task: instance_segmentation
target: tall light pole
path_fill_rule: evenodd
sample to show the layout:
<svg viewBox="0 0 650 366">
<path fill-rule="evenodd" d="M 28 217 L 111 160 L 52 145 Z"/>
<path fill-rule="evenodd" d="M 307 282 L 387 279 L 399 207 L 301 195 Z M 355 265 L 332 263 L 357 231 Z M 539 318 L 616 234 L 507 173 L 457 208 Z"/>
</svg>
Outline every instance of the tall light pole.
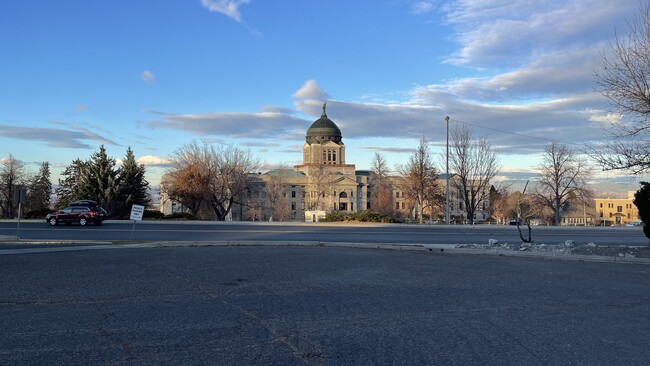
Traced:
<svg viewBox="0 0 650 366">
<path fill-rule="evenodd" d="M 445 217 L 445 223 L 450 225 L 450 217 L 449 194 L 449 116 L 445 116 L 446 126 L 446 136 L 447 139 L 446 144 L 446 196 Z"/>
</svg>

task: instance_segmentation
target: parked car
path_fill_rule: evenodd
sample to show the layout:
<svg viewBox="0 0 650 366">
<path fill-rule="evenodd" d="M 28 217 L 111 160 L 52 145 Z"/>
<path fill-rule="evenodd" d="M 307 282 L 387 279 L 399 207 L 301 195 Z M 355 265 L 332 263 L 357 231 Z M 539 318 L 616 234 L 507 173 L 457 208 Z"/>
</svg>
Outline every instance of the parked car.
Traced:
<svg viewBox="0 0 650 366">
<path fill-rule="evenodd" d="M 626 226 L 639 226 L 643 225 L 643 222 L 640 220 L 636 220 L 630 223 L 626 224 Z"/>
<path fill-rule="evenodd" d="M 97 202 L 93 200 L 80 200 L 72 202 L 67 206 L 72 207 L 78 206 L 85 207 L 94 207 L 98 206 Z"/>
<path fill-rule="evenodd" d="M 46 222 L 53 226 L 57 225 L 59 223 L 63 223 L 67 224 L 78 223 L 82 226 L 92 223 L 99 226 L 103 221 L 108 219 L 108 215 L 106 211 L 95 203 L 94 206 L 90 207 L 81 205 L 71 206 L 67 207 L 60 211 L 48 214 L 46 217 Z"/>
</svg>

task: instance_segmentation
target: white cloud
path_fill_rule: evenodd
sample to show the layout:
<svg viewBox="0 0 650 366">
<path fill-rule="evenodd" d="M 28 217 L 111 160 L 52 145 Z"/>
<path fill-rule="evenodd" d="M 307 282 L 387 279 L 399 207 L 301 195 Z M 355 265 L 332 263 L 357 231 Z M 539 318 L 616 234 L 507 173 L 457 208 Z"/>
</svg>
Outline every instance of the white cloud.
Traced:
<svg viewBox="0 0 650 366">
<path fill-rule="evenodd" d="M 456 39 L 460 45 L 460 49 L 448 58 L 448 62 L 475 67 L 500 67 L 516 65 L 522 62 L 528 62 L 545 53 L 610 38 L 614 25 L 624 24 L 625 18 L 634 13 L 638 6 L 637 2 L 613 2 L 605 0 L 568 0 L 546 1 L 512 0 L 452 0 L 442 7 L 449 23 L 453 26 L 457 33 Z"/>
<path fill-rule="evenodd" d="M 411 6 L 411 13 L 419 15 L 428 13 L 432 11 L 434 7 L 434 2 L 432 1 L 418 1 Z"/>
<path fill-rule="evenodd" d="M 287 114 L 268 112 L 255 113 L 225 112 L 198 114 L 175 114 L 159 112 L 150 112 L 159 116 L 159 120 L 150 121 L 145 124 L 150 128 L 166 128 L 186 131 L 201 136 L 216 136 L 234 138 L 262 138 L 284 136 L 290 135 L 294 138 L 304 138 L 304 133 L 310 122 Z"/>
<path fill-rule="evenodd" d="M 54 128 L 28 127 L 5 125 L 0 125 L 0 136 L 6 138 L 10 138 L 29 141 L 38 141 L 43 142 L 50 147 L 75 148 L 93 148 L 89 144 L 83 141 L 94 141 L 103 144 L 120 146 L 119 144 L 96 133 L 79 127 L 76 131 Z"/>
<path fill-rule="evenodd" d="M 153 83 L 156 81 L 156 77 L 155 76 L 152 72 L 148 70 L 144 70 L 140 75 L 140 77 L 144 82 L 149 83 Z"/>
<path fill-rule="evenodd" d="M 312 99 L 317 100 L 321 102 L 325 101 L 330 98 L 330 95 L 323 91 L 315 80 L 311 79 L 306 82 L 296 93 L 294 93 L 293 97 L 299 99 Z"/>
<path fill-rule="evenodd" d="M 147 166 L 157 166 L 166 167 L 170 165 L 170 159 L 167 157 L 163 157 L 152 155 L 144 155 L 137 159 L 137 163 L 139 164 L 143 164 Z"/>
<path fill-rule="evenodd" d="M 207 9 L 212 12 L 216 12 L 221 13 L 239 22 L 242 22 L 241 15 L 239 9 L 241 5 L 247 4 L 251 2 L 251 0 L 201 0 L 201 4 Z"/>
</svg>

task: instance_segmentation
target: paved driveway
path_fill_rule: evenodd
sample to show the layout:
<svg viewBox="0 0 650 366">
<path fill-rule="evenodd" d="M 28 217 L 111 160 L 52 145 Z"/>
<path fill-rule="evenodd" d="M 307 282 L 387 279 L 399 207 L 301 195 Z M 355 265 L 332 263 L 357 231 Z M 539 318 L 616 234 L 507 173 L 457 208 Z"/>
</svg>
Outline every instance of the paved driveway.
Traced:
<svg viewBox="0 0 650 366">
<path fill-rule="evenodd" d="M 650 364 L 650 286 L 648 266 L 624 264 L 556 261 L 526 258 L 508 258 L 336 248 L 223 247 L 219 248 L 158 248 L 101 250 L 0 256 L 0 364 L 143 365 L 393 365 L 397 364 L 518 365 L 583 364 L 595 365 Z"/>
</svg>

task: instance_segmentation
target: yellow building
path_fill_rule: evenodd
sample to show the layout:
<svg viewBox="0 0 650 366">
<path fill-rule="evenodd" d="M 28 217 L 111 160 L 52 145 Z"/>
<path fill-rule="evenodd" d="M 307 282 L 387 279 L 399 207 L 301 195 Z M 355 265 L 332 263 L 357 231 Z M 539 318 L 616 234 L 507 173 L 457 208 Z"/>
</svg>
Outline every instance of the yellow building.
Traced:
<svg viewBox="0 0 650 366">
<path fill-rule="evenodd" d="M 639 220 L 639 215 L 637 207 L 633 204 L 634 194 L 636 192 L 630 191 L 628 194 L 628 198 L 620 199 L 611 198 L 595 199 L 595 205 L 597 216 L 596 220 L 601 224 L 620 226 Z"/>
</svg>

